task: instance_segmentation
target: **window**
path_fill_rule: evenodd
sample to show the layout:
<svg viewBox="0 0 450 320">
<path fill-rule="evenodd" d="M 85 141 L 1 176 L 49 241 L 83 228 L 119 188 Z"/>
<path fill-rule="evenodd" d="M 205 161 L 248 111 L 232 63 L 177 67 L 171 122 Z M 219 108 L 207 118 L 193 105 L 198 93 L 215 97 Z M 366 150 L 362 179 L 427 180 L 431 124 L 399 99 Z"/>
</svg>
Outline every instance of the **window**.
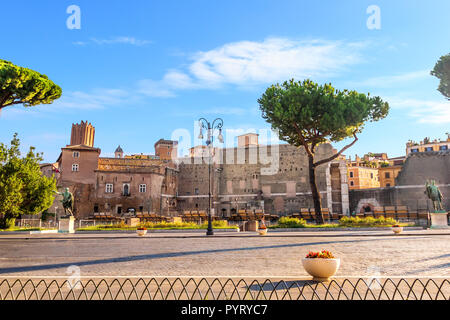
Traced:
<svg viewBox="0 0 450 320">
<path fill-rule="evenodd" d="M 146 184 L 140 184 L 139 187 L 139 192 L 141 193 L 145 193 L 146 191 Z"/>
<path fill-rule="evenodd" d="M 370 173 L 370 176 L 372 180 L 373 178 L 373 173 Z"/>
<path fill-rule="evenodd" d="M 99 208 L 98 204 L 95 204 L 94 207 L 94 213 L 98 213 L 99 212 Z"/>
<path fill-rule="evenodd" d="M 353 178 L 354 176 L 353 172 L 351 170 L 350 172 L 350 177 Z"/>
<path fill-rule="evenodd" d="M 353 186 L 354 186 L 354 182 L 352 181 L 350 181 L 350 185 Z"/>
<path fill-rule="evenodd" d="M 411 148 L 411 152 L 418 152 L 418 149 L 416 148 L 412 149 Z"/>
<path fill-rule="evenodd" d="M 72 164 L 72 171 L 74 172 L 78 172 L 79 170 L 79 165 L 77 164 Z"/>
<path fill-rule="evenodd" d="M 388 172 L 385 173 L 385 178 L 390 178 L 390 173 Z"/>
<path fill-rule="evenodd" d="M 390 183 L 388 183 L 387 182 L 386 187 L 390 187 Z"/>
<path fill-rule="evenodd" d="M 79 158 L 79 152 L 78 151 L 74 151 L 73 154 L 73 158 Z"/>
<path fill-rule="evenodd" d="M 194 193 L 196 195 L 200 194 L 199 193 L 199 189 L 197 188 L 195 188 Z"/>
<path fill-rule="evenodd" d="M 123 184 L 123 195 L 125 196 L 129 196 L 130 194 L 130 188 L 129 184 Z"/>
<path fill-rule="evenodd" d="M 448 150 L 448 146 L 446 145 L 442 145 L 442 147 L 441 145 L 439 149 L 442 150 Z"/>
<path fill-rule="evenodd" d="M 106 187 L 105 192 L 108 193 L 112 193 L 113 191 L 113 184 L 106 184 Z"/>
<path fill-rule="evenodd" d="M 426 146 L 425 151 L 433 151 L 433 148 L 431 147 L 427 147 Z"/>
</svg>

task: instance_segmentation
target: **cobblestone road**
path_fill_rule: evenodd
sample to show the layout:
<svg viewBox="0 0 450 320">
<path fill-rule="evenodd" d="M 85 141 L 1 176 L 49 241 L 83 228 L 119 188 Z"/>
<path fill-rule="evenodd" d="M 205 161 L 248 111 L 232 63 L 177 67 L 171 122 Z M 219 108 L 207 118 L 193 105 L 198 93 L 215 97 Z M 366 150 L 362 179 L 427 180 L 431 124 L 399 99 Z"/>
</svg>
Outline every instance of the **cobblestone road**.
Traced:
<svg viewBox="0 0 450 320">
<path fill-rule="evenodd" d="M 336 275 L 341 277 L 402 276 L 450 276 L 450 231 L 415 230 L 399 235 L 393 235 L 390 231 L 326 232 L 273 232 L 264 238 L 251 233 L 217 233 L 212 237 L 207 237 L 202 234 L 151 234 L 139 239 L 135 234 L 16 235 L 0 235 L 0 278 L 7 276 L 66 276 L 67 267 L 71 265 L 80 266 L 81 276 L 147 276 L 226 277 L 272 277 L 294 278 L 307 276 L 301 264 L 301 259 L 310 250 L 328 249 L 341 259 L 341 267 Z"/>
</svg>

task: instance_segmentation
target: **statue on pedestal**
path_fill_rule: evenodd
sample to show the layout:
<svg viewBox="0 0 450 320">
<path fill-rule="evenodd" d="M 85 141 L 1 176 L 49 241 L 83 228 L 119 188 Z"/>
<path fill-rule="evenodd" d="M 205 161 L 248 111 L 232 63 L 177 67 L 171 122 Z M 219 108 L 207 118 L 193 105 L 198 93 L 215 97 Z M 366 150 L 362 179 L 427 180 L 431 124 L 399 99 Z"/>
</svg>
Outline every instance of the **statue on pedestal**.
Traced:
<svg viewBox="0 0 450 320">
<path fill-rule="evenodd" d="M 65 215 L 68 216 L 73 216 L 73 212 L 74 198 L 73 194 L 69 191 L 69 188 L 65 188 L 65 191 L 63 192 L 56 192 L 55 190 L 55 193 L 63 196 L 63 198 L 61 201 L 61 202 L 63 206 Z M 67 215 L 67 212 L 69 212 L 69 215 Z"/>
<path fill-rule="evenodd" d="M 435 212 L 442 211 L 444 210 L 442 203 L 443 199 L 442 193 L 436 185 L 434 180 L 430 180 L 432 181 L 427 181 L 425 185 L 426 189 L 425 193 L 432 202 L 433 203 L 433 207 Z"/>
</svg>

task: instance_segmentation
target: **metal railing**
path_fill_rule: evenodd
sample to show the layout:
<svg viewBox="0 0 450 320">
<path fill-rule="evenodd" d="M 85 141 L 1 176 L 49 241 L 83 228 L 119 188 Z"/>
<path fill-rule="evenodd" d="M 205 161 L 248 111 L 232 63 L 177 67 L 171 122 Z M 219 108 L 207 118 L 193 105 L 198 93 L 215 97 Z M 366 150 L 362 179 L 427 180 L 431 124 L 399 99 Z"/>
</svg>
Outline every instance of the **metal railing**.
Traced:
<svg viewBox="0 0 450 320">
<path fill-rule="evenodd" d="M 17 227 L 30 228 L 55 228 L 59 227 L 57 221 L 53 219 L 53 220 L 44 221 L 40 219 L 16 219 L 15 224 Z"/>
<path fill-rule="evenodd" d="M 0 300 L 450 300 L 450 279 L 391 278 L 365 279 L 361 278 L 349 279 L 335 279 L 328 282 L 317 282 L 310 280 L 261 280 L 222 278 L 87 278 L 78 280 L 70 279 L 0 278 Z"/>
</svg>

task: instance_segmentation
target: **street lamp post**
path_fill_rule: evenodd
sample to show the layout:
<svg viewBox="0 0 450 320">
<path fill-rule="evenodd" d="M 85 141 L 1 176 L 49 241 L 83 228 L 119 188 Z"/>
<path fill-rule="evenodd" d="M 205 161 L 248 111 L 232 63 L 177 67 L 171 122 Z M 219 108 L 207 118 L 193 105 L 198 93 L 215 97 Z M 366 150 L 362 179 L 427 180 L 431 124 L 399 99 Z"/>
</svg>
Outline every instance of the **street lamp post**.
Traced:
<svg viewBox="0 0 450 320">
<path fill-rule="evenodd" d="M 212 204 L 211 201 L 211 146 L 213 146 L 214 134 L 214 130 L 217 129 L 219 130 L 218 138 L 219 142 L 223 143 L 222 129 L 223 125 L 223 121 L 221 118 L 217 118 L 211 123 L 204 118 L 200 118 L 199 121 L 200 130 L 199 139 L 203 141 L 203 134 L 202 129 L 207 130 L 207 139 L 205 142 L 209 152 L 208 171 L 208 187 L 209 185 L 208 194 L 208 198 L 209 202 L 208 209 L 208 226 L 206 235 L 213 235 L 211 211 Z"/>
<path fill-rule="evenodd" d="M 55 210 L 55 221 L 56 227 L 58 230 L 59 226 L 58 226 L 57 211 L 58 207 L 56 205 Z"/>
</svg>

